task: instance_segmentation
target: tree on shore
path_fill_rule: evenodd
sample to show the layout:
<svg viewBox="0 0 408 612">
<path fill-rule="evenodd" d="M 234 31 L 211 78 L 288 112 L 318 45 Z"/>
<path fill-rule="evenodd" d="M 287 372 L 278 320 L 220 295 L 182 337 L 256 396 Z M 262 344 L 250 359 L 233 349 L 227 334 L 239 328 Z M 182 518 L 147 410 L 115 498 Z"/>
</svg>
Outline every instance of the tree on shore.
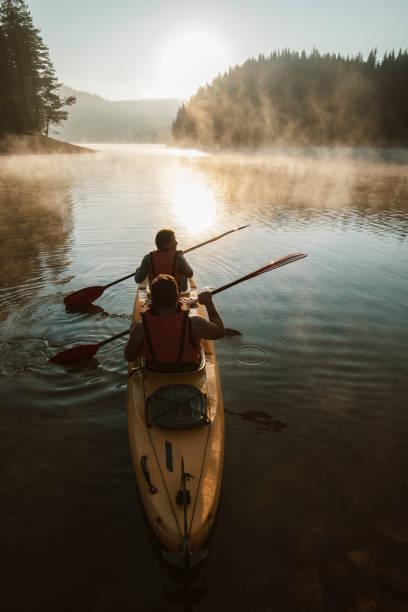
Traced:
<svg viewBox="0 0 408 612">
<path fill-rule="evenodd" d="M 365 61 L 361 54 L 345 58 L 335 54 L 321 54 L 315 49 L 309 54 L 285 50 L 273 52 L 268 58 L 261 54 L 258 59 L 250 58 L 241 66 L 236 66 L 198 90 L 196 94 L 180 108 L 173 123 L 172 130 L 174 140 L 187 144 L 227 147 L 254 147 L 272 144 L 378 146 L 387 145 L 406 146 L 408 142 L 408 51 L 390 52 L 380 62 L 374 49 Z"/>
<path fill-rule="evenodd" d="M 27 5 L 23 0 L 3 0 L 0 4 L 0 133 L 25 133 L 34 131 L 48 134 L 50 125 L 57 125 L 67 117 L 67 111 L 62 109 L 76 102 L 74 95 L 64 98 L 59 95 L 60 84 L 56 78 L 54 68 L 50 59 L 48 50 L 41 37 L 38 29 L 34 27 Z"/>
</svg>

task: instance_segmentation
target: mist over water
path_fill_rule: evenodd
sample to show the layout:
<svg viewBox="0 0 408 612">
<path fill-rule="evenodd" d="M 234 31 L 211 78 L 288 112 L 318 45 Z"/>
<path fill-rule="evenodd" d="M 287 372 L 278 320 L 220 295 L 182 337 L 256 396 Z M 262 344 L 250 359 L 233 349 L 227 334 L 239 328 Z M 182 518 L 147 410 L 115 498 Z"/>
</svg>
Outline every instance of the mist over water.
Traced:
<svg viewBox="0 0 408 612">
<path fill-rule="evenodd" d="M 2 572 L 7 584 L 8 609 L 111 610 L 177 610 L 190 596 L 174 593 L 175 584 L 158 561 L 157 544 L 150 542 L 135 489 L 127 438 L 124 339 L 105 345 L 91 361 L 65 368 L 47 363 L 51 355 L 75 345 L 97 342 L 129 327 L 136 287 L 132 278 L 107 291 L 93 306 L 66 311 L 62 297 L 81 287 L 108 283 L 135 270 L 144 254 L 154 247 L 154 235 L 162 226 L 174 228 L 180 248 L 186 248 L 234 227 L 250 223 L 250 227 L 190 253 L 188 258 L 199 286 L 218 287 L 290 252 L 305 251 L 308 258 L 261 276 L 215 296 L 226 326 L 242 333 L 216 342 L 226 413 L 225 468 L 221 503 L 203 579 L 206 589 L 193 609 L 319 610 L 396 609 L 408 599 L 407 469 L 408 459 L 406 408 L 408 387 L 406 306 L 408 301 L 408 180 L 406 151 L 303 149 L 271 149 L 260 154 L 209 154 L 150 145 L 96 146 L 100 151 L 93 155 L 0 157 L 0 398 L 1 462 L 5 469 L 3 484 Z M 18 588 L 23 574 L 26 588 Z"/>
</svg>

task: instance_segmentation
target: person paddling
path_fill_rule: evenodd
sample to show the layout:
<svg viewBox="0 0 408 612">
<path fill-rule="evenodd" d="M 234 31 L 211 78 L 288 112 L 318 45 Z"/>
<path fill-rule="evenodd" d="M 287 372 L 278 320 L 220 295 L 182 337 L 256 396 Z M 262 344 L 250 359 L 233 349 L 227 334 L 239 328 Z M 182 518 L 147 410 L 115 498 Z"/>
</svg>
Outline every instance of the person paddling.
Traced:
<svg viewBox="0 0 408 612">
<path fill-rule="evenodd" d="M 159 274 L 153 281 L 151 287 L 151 305 L 142 314 L 142 320 L 135 323 L 132 327 L 131 334 L 124 351 L 126 360 L 133 361 L 139 356 L 143 356 L 146 360 L 148 366 L 154 368 L 162 365 L 179 364 L 182 368 L 189 365 L 193 367 L 199 365 L 201 360 L 200 345 L 201 339 L 215 340 L 224 337 L 224 324 L 213 302 L 211 293 L 207 290 L 199 294 L 198 301 L 206 307 L 209 320 L 197 315 L 190 316 L 188 309 L 179 303 L 179 293 L 176 281 L 171 275 Z"/>
<path fill-rule="evenodd" d="M 174 232 L 169 229 L 162 229 L 156 234 L 155 241 L 157 250 L 151 252 L 144 256 L 140 266 L 136 271 L 134 278 L 136 283 L 141 283 L 148 275 L 150 285 L 157 274 L 167 274 L 173 276 L 176 280 L 178 287 L 181 292 L 187 291 L 188 287 L 188 283 L 187 279 L 193 277 L 193 270 L 187 262 L 181 251 L 176 250 L 177 244 L 176 238 Z"/>
</svg>

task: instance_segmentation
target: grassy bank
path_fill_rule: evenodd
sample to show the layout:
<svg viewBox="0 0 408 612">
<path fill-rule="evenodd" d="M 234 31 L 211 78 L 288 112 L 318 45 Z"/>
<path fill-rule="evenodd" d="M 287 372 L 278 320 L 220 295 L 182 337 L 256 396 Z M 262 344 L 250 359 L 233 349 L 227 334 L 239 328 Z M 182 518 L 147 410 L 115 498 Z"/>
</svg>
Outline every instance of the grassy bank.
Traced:
<svg viewBox="0 0 408 612">
<path fill-rule="evenodd" d="M 31 133 L 29 134 L 8 134 L 0 137 L 0 155 L 13 155 L 36 154 L 67 154 L 90 153 L 94 151 L 88 148 L 77 146 L 69 143 L 56 140 L 37 133 Z"/>
</svg>

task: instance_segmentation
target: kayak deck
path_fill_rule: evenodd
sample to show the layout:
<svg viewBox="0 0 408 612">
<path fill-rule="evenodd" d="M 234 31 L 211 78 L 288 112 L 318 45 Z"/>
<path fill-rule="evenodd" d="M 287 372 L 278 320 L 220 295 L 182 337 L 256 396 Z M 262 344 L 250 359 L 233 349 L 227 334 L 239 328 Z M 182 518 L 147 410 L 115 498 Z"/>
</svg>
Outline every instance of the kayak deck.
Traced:
<svg viewBox="0 0 408 612">
<path fill-rule="evenodd" d="M 182 552 L 187 546 L 192 553 L 202 548 L 209 534 L 217 510 L 221 486 L 224 450 L 224 415 L 222 395 L 213 341 L 202 340 L 203 362 L 198 370 L 173 373 L 159 373 L 142 368 L 140 359 L 129 363 L 129 371 L 127 397 L 127 412 L 130 447 L 138 487 L 146 515 L 154 531 L 167 551 Z M 146 417 L 146 401 L 158 390 L 168 385 L 188 385 L 205 395 L 206 423 L 190 429 L 162 429 L 154 420 L 149 422 Z M 133 316 L 133 322 L 140 321 L 140 311 L 147 299 L 146 285 L 141 283 L 137 293 Z M 190 278 L 190 297 L 196 297 L 197 288 L 194 281 Z M 198 305 L 197 314 L 207 318 L 205 307 Z"/>
</svg>

